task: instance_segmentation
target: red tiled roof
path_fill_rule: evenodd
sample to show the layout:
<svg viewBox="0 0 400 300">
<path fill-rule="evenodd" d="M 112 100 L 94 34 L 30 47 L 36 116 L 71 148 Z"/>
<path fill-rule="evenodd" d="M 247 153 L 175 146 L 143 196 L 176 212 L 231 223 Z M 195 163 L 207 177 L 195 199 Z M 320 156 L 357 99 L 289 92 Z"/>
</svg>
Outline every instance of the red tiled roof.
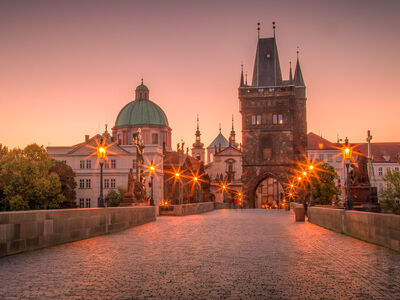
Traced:
<svg viewBox="0 0 400 300">
<path fill-rule="evenodd" d="M 371 147 L 372 157 L 374 162 L 387 162 L 394 163 L 398 162 L 400 151 L 400 142 L 388 142 L 384 143 L 371 143 Z M 308 142 L 307 150 L 333 150 L 337 148 L 343 146 L 339 143 L 333 143 L 311 132 L 307 134 Z M 357 146 L 354 149 L 355 152 L 359 152 L 365 155 L 369 154 L 368 153 L 368 143 L 352 143 L 353 146 Z"/>
</svg>

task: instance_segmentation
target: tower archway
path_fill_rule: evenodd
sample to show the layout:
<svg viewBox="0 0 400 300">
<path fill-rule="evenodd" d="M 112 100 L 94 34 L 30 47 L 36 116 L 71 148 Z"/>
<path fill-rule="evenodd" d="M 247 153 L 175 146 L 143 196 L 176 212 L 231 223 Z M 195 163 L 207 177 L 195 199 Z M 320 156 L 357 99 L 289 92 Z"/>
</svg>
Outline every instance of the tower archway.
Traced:
<svg viewBox="0 0 400 300">
<path fill-rule="evenodd" d="M 284 197 L 284 187 L 286 183 L 286 179 L 282 178 L 279 176 L 269 172 L 265 172 L 249 181 L 248 185 L 247 194 L 248 199 L 247 203 L 250 208 L 262 208 L 266 206 L 274 207 L 275 208 L 280 206 Z"/>
</svg>

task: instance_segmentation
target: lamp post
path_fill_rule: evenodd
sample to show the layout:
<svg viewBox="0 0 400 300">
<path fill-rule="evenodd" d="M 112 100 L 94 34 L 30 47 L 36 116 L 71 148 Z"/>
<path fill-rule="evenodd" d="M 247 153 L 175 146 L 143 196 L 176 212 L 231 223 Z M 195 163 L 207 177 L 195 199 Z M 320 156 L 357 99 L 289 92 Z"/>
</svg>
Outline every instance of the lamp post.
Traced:
<svg viewBox="0 0 400 300">
<path fill-rule="evenodd" d="M 98 203 L 98 207 L 106 207 L 104 202 L 103 195 L 103 171 L 104 161 L 106 158 L 107 152 L 107 148 L 102 144 L 96 148 L 97 155 L 99 160 L 100 170 L 100 195 Z"/>
<path fill-rule="evenodd" d="M 176 172 L 174 176 L 175 176 L 175 182 L 177 182 L 178 186 L 178 203 L 179 205 L 182 204 L 181 201 L 182 203 L 181 198 L 181 192 L 180 177 L 180 173 L 178 172 Z"/>
<path fill-rule="evenodd" d="M 151 186 L 150 203 L 151 206 L 154 206 L 153 189 L 153 182 L 154 174 L 156 169 L 154 165 L 150 165 L 149 167 L 149 171 L 151 180 L 150 182 Z"/>
<path fill-rule="evenodd" d="M 350 190 L 350 186 L 349 167 L 351 162 L 352 154 L 352 150 L 351 146 L 348 141 L 348 139 L 346 136 L 345 143 L 342 149 L 343 157 L 345 161 L 346 169 L 346 198 L 345 209 L 350 210 L 353 208 L 352 199 L 351 200 Z"/>
<path fill-rule="evenodd" d="M 310 201 L 309 205 L 312 206 L 314 205 L 313 190 L 312 181 L 312 177 L 310 176 Z M 309 166 L 309 172 L 311 176 L 311 174 L 312 170 L 313 172 L 314 166 L 312 165 Z"/>
</svg>

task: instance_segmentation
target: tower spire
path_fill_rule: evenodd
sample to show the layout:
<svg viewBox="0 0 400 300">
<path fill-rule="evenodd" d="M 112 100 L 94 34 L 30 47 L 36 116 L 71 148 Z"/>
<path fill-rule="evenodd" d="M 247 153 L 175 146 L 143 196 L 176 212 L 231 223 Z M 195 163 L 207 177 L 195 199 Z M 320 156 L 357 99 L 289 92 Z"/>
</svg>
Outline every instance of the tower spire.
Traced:
<svg viewBox="0 0 400 300">
<path fill-rule="evenodd" d="M 258 22 L 257 25 L 257 34 L 259 40 L 260 38 L 260 22 Z"/>
<path fill-rule="evenodd" d="M 199 131 L 199 116 L 197 113 L 197 131 Z"/>
<path fill-rule="evenodd" d="M 235 143 L 235 138 L 236 134 L 234 128 L 234 115 L 232 115 L 232 129 L 230 133 L 229 140 L 229 145 L 232 147 L 236 148 L 237 146 L 236 141 Z"/>
<path fill-rule="evenodd" d="M 243 69 L 243 62 L 241 65 L 241 76 L 240 83 L 240 87 L 243 87 L 244 86 L 244 82 Z"/>
<path fill-rule="evenodd" d="M 221 123 L 219 123 L 219 133 L 221 133 Z"/>
<path fill-rule="evenodd" d="M 248 86 L 247 79 L 247 70 L 245 73 L 245 85 Z"/>
<path fill-rule="evenodd" d="M 289 79 L 289 80 L 291 84 L 293 80 L 292 71 L 291 61 L 289 61 L 290 68 Z"/>
<path fill-rule="evenodd" d="M 273 26 L 273 35 L 275 39 L 275 37 L 276 31 L 275 33 L 276 29 L 275 21 L 272 22 Z"/>
<path fill-rule="evenodd" d="M 304 79 L 303 78 L 301 69 L 299 59 L 299 47 L 297 47 L 297 59 L 295 72 L 294 77 L 294 82 L 295 86 L 301 86 L 305 87 Z"/>
</svg>

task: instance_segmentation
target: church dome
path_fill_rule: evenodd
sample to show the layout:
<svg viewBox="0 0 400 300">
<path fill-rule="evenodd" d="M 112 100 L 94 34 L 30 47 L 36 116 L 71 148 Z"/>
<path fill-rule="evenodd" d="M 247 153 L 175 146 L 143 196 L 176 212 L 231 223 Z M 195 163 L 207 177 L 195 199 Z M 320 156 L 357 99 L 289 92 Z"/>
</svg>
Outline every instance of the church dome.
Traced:
<svg viewBox="0 0 400 300">
<path fill-rule="evenodd" d="M 141 85 L 140 83 L 140 85 L 136 87 L 136 91 L 140 90 L 147 91 L 149 90 L 147 86 L 142 83 Z"/>
<path fill-rule="evenodd" d="M 129 103 L 124 107 L 122 109 L 118 115 L 116 120 L 115 127 L 116 128 L 124 126 L 143 126 L 147 125 L 154 126 L 167 127 L 169 126 L 167 117 L 163 110 L 154 102 L 146 99 L 142 100 L 137 99 Z"/>
</svg>

